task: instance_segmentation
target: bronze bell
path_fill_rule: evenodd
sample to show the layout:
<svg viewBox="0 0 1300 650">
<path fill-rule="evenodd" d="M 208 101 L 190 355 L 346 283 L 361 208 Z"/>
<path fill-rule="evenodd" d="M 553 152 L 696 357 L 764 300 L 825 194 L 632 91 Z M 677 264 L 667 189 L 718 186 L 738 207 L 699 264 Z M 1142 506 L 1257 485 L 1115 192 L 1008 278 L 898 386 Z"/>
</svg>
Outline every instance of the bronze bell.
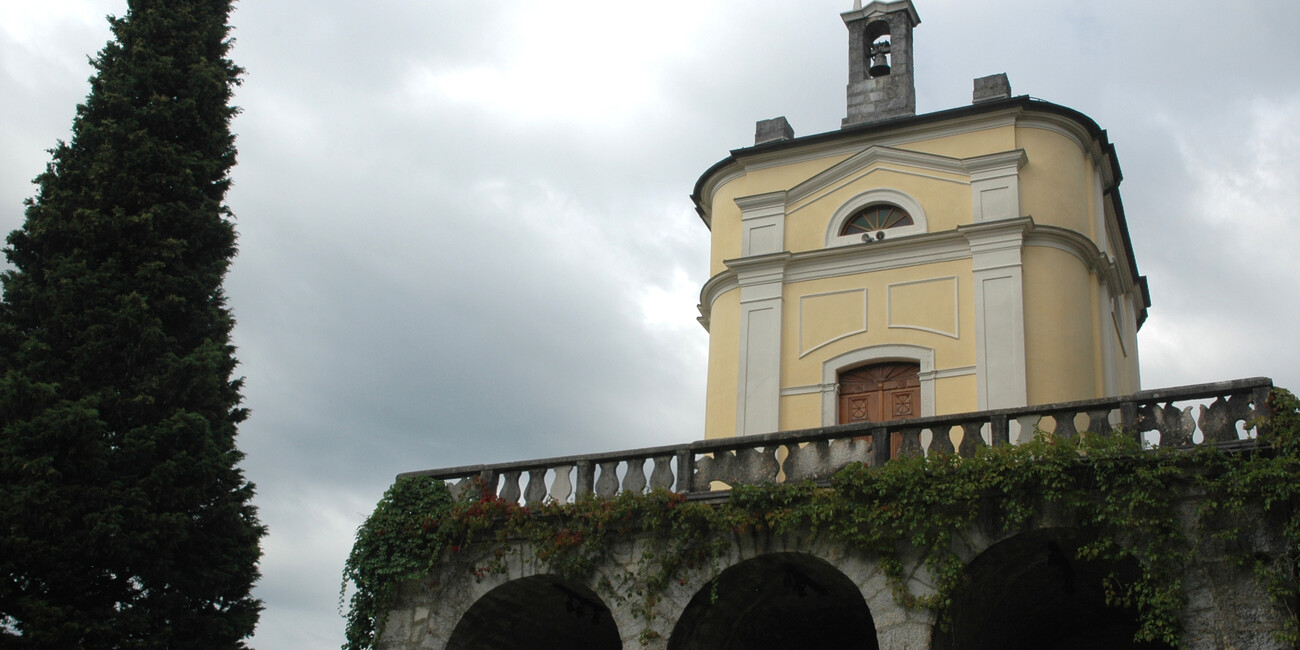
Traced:
<svg viewBox="0 0 1300 650">
<path fill-rule="evenodd" d="M 871 64 L 867 74 L 872 78 L 883 76 L 890 74 L 890 66 L 886 55 L 890 50 L 890 43 L 886 41 L 874 45 L 870 48 Z"/>
<path fill-rule="evenodd" d="M 872 58 L 872 64 L 869 70 L 869 76 L 874 77 L 884 76 L 890 74 L 890 68 L 885 53 L 877 53 Z"/>
</svg>

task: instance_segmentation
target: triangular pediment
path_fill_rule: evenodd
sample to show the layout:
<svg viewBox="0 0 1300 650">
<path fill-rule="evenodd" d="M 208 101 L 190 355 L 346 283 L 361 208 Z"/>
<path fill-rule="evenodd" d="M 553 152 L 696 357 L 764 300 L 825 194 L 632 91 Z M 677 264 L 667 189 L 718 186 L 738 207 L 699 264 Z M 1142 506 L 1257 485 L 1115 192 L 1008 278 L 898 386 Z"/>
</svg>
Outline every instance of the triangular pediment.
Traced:
<svg viewBox="0 0 1300 650">
<path fill-rule="evenodd" d="M 832 188 L 851 178 L 861 175 L 874 166 L 890 165 L 959 176 L 968 182 L 970 171 L 962 159 L 883 146 L 874 145 L 838 163 L 790 189 L 787 193 L 788 204 L 793 204 L 827 189 Z"/>
</svg>

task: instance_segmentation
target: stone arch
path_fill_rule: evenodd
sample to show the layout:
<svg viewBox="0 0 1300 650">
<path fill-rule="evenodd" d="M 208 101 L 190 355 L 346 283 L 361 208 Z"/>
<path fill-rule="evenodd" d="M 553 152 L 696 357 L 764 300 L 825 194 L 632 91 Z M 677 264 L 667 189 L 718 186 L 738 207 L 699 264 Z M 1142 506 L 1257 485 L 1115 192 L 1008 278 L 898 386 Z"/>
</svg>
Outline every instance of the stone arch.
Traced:
<svg viewBox="0 0 1300 650">
<path fill-rule="evenodd" d="M 795 551 L 760 555 L 733 565 L 702 586 L 691 599 L 678 619 L 667 644 L 668 650 L 693 650 L 699 648 L 772 650 L 796 647 L 850 647 L 874 650 L 879 648 L 874 620 L 859 587 L 834 565 L 812 555 Z"/>
<path fill-rule="evenodd" d="M 1104 580 L 1112 571 L 1121 581 L 1135 579 L 1140 569 L 1135 561 L 1108 562 L 1100 560 L 1088 561 L 1077 559 L 1076 550 L 1091 539 L 1085 532 L 1067 528 L 1047 528 L 1017 534 L 990 545 L 968 564 L 968 584 L 953 598 L 949 628 L 934 627 L 931 650 L 954 650 L 958 648 L 996 648 L 1008 650 L 1071 650 L 1089 648 L 1161 650 L 1170 646 L 1159 643 L 1134 644 L 1133 638 L 1138 628 L 1136 609 L 1106 606 Z"/>
<path fill-rule="evenodd" d="M 622 648 L 618 626 L 602 599 L 587 586 L 552 575 L 534 575 L 505 582 L 483 595 L 463 615 L 452 631 L 446 646 L 447 650 L 471 650 L 479 648 L 514 648 L 525 649 L 578 648 L 594 650 L 617 650 Z"/>
</svg>

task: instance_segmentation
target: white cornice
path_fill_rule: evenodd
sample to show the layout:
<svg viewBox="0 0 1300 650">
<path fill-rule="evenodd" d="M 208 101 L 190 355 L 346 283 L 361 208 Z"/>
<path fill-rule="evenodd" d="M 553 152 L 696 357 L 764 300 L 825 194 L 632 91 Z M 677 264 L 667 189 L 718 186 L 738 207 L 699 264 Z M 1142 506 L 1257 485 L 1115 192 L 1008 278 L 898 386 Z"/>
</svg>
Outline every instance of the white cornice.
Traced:
<svg viewBox="0 0 1300 650">
<path fill-rule="evenodd" d="M 800 148 L 750 153 L 744 150 L 733 153 L 746 170 L 757 170 L 769 167 L 810 161 L 832 156 L 856 154 L 871 146 L 898 148 L 903 145 L 1014 125 L 1019 108 L 1009 108 L 1004 111 L 954 118 L 941 124 L 915 124 L 900 126 L 895 130 L 865 133 L 840 132 L 841 137 L 806 145 Z"/>
<path fill-rule="evenodd" d="M 1105 160 L 1107 156 L 1100 146 L 1100 142 L 1093 138 L 1088 129 L 1083 125 L 1071 118 L 1053 113 L 1041 112 L 1024 112 L 1016 119 L 1016 127 L 1021 128 L 1034 128 L 1046 130 L 1060 134 L 1072 140 L 1080 150 L 1083 155 L 1099 161 Z M 1106 185 L 1110 185 L 1113 179 L 1109 178 L 1110 172 L 1109 165 L 1102 163 L 1101 168 L 1107 174 Z"/>
<path fill-rule="evenodd" d="M 964 237 L 953 230 L 937 233 L 928 233 L 879 241 L 804 252 L 795 254 L 786 268 L 787 282 L 795 282 L 962 259 L 970 256 L 969 246 Z"/>
<path fill-rule="evenodd" d="M 707 227 L 711 230 L 712 222 L 712 205 L 717 189 L 729 182 L 742 177 L 747 173 L 746 169 L 736 161 L 732 162 L 712 174 L 701 189 L 701 196 L 699 206 L 703 214 L 701 216 Z"/>
<path fill-rule="evenodd" d="M 913 28 L 920 24 L 919 15 L 910 0 L 893 0 L 889 1 L 875 0 L 863 8 L 861 0 L 855 0 L 854 9 L 840 14 L 846 23 L 859 19 L 883 16 L 888 13 L 903 12 L 907 13 Z"/>
<path fill-rule="evenodd" d="M 776 191 L 762 194 L 734 198 L 734 202 L 742 211 L 741 221 L 766 218 L 776 216 L 784 216 L 787 203 L 787 191 Z"/>
<path fill-rule="evenodd" d="M 1096 277 L 1098 281 L 1106 284 L 1111 295 L 1121 295 L 1133 287 L 1128 283 L 1120 265 L 1116 264 L 1112 258 L 1099 250 L 1091 239 L 1071 230 L 1050 226 L 1036 226 L 1025 239 L 1025 245 L 1055 248 L 1071 254 L 1082 262 L 1090 273 Z"/>
<path fill-rule="evenodd" d="M 1076 232 L 1059 227 L 1035 224 L 1030 216 L 958 227 L 959 229 L 795 253 L 786 252 L 724 261 L 728 269 L 710 278 L 702 288 L 698 308 L 701 313 L 700 322 L 708 330 L 712 306 L 719 297 L 744 285 L 751 286 L 779 281 L 791 283 L 972 258 L 972 248 L 991 251 L 1005 247 L 1033 246 L 1053 248 L 1066 252 L 1080 260 L 1091 275 L 1107 284 L 1113 295 L 1130 293 L 1133 286 L 1124 272 L 1125 268 L 1100 251 L 1092 240 Z"/>
<path fill-rule="evenodd" d="M 1027 153 L 1022 149 L 1013 150 L 963 159 L 960 161 L 965 171 L 970 174 L 972 181 L 1012 174 L 1016 173 L 1027 161 Z"/>
</svg>

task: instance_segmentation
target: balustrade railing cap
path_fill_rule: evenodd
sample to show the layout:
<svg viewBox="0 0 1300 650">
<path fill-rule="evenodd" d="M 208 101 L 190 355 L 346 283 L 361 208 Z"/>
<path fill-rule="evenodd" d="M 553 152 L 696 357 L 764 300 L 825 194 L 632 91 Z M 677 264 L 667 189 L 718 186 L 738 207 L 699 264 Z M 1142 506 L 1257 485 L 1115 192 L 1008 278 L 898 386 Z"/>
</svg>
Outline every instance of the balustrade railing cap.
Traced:
<svg viewBox="0 0 1300 650">
<path fill-rule="evenodd" d="M 632 461 L 675 456 L 684 453 L 694 454 L 861 436 L 878 429 L 899 430 L 922 429 L 947 425 L 954 426 L 975 421 L 988 422 L 998 418 L 1010 419 L 1027 415 L 1046 415 L 1071 411 L 1078 413 L 1131 404 L 1139 406 L 1165 402 L 1207 399 L 1271 388 L 1273 384 L 1271 378 L 1258 377 L 1235 380 L 1140 391 L 1131 395 L 919 418 L 883 423 L 868 422 L 789 431 L 702 440 L 690 443 L 589 454 L 490 464 L 481 464 L 398 473 L 397 479 L 423 476 L 438 479 L 462 479 L 485 473 L 522 472 L 584 464 Z"/>
</svg>

